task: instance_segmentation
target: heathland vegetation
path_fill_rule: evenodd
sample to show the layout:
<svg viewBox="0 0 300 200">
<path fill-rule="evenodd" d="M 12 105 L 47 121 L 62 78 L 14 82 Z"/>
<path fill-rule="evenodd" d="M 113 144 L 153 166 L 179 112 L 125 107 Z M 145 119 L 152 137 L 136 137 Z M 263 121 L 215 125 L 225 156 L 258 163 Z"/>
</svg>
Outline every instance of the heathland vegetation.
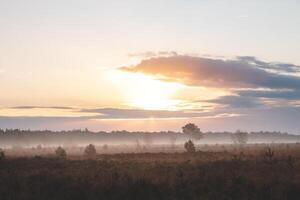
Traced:
<svg viewBox="0 0 300 200">
<path fill-rule="evenodd" d="M 139 199 L 168 199 L 172 200 L 183 199 L 207 199 L 226 200 L 235 199 L 239 200 L 248 199 L 258 200 L 279 199 L 299 199 L 300 193 L 300 151 L 299 136 L 280 133 L 248 133 L 240 130 L 233 133 L 203 133 L 195 124 L 187 124 L 182 129 L 182 133 L 169 132 L 151 133 L 137 132 L 133 133 L 124 131 L 107 133 L 103 132 L 94 133 L 87 130 L 65 132 L 9 130 L 1 131 L 0 170 L 0 199 L 60 200 L 107 199 L 126 199 L 130 200 Z"/>
<path fill-rule="evenodd" d="M 243 151 L 225 147 L 213 152 L 209 151 L 214 145 L 208 147 L 207 151 L 199 151 L 192 153 L 144 153 L 122 154 L 98 154 L 92 159 L 84 156 L 80 157 L 68 157 L 64 159 L 48 156 L 37 156 L 29 158 L 20 158 L 6 157 L 0 161 L 0 195 L 3 200 L 9 199 L 20 200 L 27 199 L 36 200 L 61 199 L 65 200 L 100 199 L 207 199 L 225 200 L 230 199 L 253 199 L 258 200 L 279 199 L 298 199 L 300 194 L 300 145 L 296 144 L 281 145 L 273 144 L 268 147 L 264 146 L 244 146 Z"/>
</svg>

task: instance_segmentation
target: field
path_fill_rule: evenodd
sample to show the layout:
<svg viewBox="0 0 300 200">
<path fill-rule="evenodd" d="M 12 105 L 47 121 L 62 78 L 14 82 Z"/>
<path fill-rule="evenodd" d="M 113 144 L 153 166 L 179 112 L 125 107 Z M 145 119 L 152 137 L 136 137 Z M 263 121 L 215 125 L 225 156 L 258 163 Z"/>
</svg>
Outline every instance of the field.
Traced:
<svg viewBox="0 0 300 200">
<path fill-rule="evenodd" d="M 207 145 L 200 147 L 196 153 L 175 152 L 171 153 L 135 153 L 99 154 L 92 160 L 79 155 L 69 156 L 65 159 L 59 159 L 52 155 L 17 157 L 7 155 L 5 159 L 0 161 L 0 194 L 1 200 L 11 199 L 16 200 L 37 199 L 41 200 L 56 199 L 70 200 L 97 199 L 139 199 L 213 199 L 220 200 L 239 199 L 255 199 L 260 200 L 276 199 L 280 200 L 289 199 L 299 199 L 300 193 L 300 144 L 283 144 L 257 145 L 253 144 L 242 147 L 234 147 L 234 145 Z"/>
</svg>

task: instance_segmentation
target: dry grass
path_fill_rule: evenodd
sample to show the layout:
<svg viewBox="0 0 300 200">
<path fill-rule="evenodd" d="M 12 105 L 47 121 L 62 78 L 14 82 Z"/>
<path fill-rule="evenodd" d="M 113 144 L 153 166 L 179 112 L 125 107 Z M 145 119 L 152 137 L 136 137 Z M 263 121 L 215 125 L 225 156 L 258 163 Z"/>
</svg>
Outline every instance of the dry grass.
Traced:
<svg viewBox="0 0 300 200">
<path fill-rule="evenodd" d="M 91 199 L 170 199 L 215 199 L 219 200 L 236 199 L 260 199 L 264 200 L 273 199 L 298 199 L 300 195 L 300 146 L 295 144 L 290 146 L 278 145 L 249 145 L 242 148 L 236 148 L 232 146 L 220 147 L 218 151 L 212 146 L 208 146 L 202 151 L 194 154 L 180 153 L 139 153 L 98 155 L 96 159 L 90 160 L 80 156 L 72 156 L 65 160 L 52 157 L 31 157 L 15 158 L 8 157 L 0 162 L 0 194 L 1 200 L 10 199 L 28 199 L 32 200 L 39 199 L 47 200 L 52 199 L 76 200 Z M 269 149 L 268 148 L 275 154 L 269 157 Z M 215 152 L 209 151 L 212 147 Z"/>
</svg>

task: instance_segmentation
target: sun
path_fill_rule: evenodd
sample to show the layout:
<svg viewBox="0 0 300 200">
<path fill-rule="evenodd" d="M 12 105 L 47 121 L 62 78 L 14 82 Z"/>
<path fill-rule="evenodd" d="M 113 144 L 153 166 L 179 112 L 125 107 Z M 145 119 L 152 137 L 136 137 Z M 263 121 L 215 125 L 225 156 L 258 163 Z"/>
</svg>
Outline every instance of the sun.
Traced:
<svg viewBox="0 0 300 200">
<path fill-rule="evenodd" d="M 150 110 L 176 110 L 176 104 L 177 106 L 181 101 L 172 97 L 178 90 L 184 87 L 184 85 L 178 83 L 170 82 L 166 82 L 154 79 L 153 77 L 147 76 L 141 73 L 133 73 L 125 72 L 117 70 L 113 70 L 111 73 L 111 77 L 120 84 L 122 84 L 121 88 L 122 87 L 125 98 L 125 103 L 127 106 L 145 109 Z"/>
<path fill-rule="evenodd" d="M 130 100 L 129 105 L 142 108 L 147 109 L 155 110 L 166 109 L 170 110 L 175 109 L 176 105 L 179 103 L 178 100 L 172 99 L 171 97 L 176 91 L 176 87 L 175 87 L 168 85 L 163 84 L 158 81 L 149 80 L 145 79 L 147 80 L 139 81 L 139 86 L 133 90 L 132 89 L 131 94 L 129 98 Z"/>
</svg>

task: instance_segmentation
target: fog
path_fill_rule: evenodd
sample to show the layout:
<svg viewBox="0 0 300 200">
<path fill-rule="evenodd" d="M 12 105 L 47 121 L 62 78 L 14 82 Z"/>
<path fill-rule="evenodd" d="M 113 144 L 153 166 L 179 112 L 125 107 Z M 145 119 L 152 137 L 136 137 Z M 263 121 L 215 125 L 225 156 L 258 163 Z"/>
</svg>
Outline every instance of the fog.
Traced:
<svg viewBox="0 0 300 200">
<path fill-rule="evenodd" d="M 193 139 L 190 135 L 179 132 L 174 132 L 170 131 L 164 132 L 130 132 L 123 130 L 123 131 L 101 132 L 92 132 L 86 129 L 82 130 L 61 131 L 57 132 L 48 130 L 40 131 L 23 130 L 15 129 L 16 130 L 9 129 L 5 130 L 0 130 L 0 148 L 5 149 L 8 155 L 28 156 L 33 155 L 46 155 L 53 154 L 55 148 L 60 146 L 66 149 L 69 155 L 81 155 L 85 147 L 89 144 L 95 145 L 98 153 L 102 154 L 123 153 L 160 152 L 170 153 L 171 152 L 181 152 L 185 151 L 184 147 L 184 143 L 192 138 L 195 144 L 198 149 L 202 149 L 209 148 L 210 151 L 216 151 L 226 147 L 230 147 L 234 148 L 236 145 L 233 136 L 237 133 L 225 132 L 209 132 L 201 133 L 201 138 L 196 140 Z M 300 142 L 300 136 L 286 133 L 276 132 L 244 132 L 247 137 L 245 143 L 246 145 L 261 144 L 296 143 Z"/>
</svg>

